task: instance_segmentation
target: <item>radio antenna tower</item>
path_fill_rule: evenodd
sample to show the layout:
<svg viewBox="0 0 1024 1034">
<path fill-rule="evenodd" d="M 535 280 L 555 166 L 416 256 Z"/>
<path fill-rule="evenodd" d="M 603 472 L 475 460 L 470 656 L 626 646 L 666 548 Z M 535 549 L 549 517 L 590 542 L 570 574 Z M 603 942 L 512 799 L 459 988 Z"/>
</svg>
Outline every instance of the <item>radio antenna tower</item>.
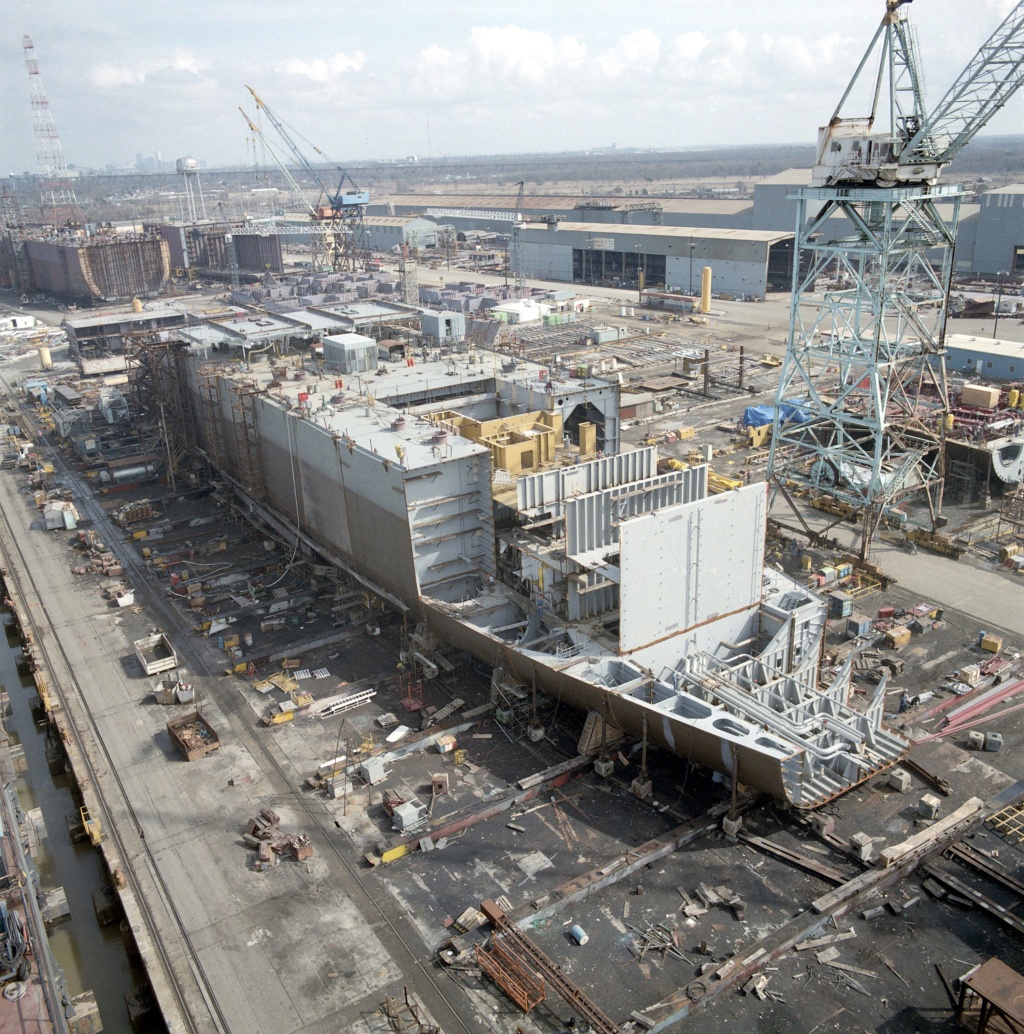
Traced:
<svg viewBox="0 0 1024 1034">
<path fill-rule="evenodd" d="M 81 209 L 71 183 L 71 178 L 64 156 L 40 74 L 33 43 L 29 35 L 25 34 L 22 41 L 29 78 L 31 103 L 37 149 L 37 161 L 41 183 L 42 218 L 46 221 L 48 214 L 54 226 L 58 227 L 69 221 L 83 222 Z"/>
</svg>

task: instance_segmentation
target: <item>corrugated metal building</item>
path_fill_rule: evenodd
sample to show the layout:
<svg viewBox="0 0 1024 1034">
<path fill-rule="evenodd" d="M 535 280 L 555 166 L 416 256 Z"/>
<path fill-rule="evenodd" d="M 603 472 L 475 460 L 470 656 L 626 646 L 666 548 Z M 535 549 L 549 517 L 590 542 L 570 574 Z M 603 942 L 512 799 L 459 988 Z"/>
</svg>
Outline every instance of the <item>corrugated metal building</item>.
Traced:
<svg viewBox="0 0 1024 1034">
<path fill-rule="evenodd" d="M 946 342 L 948 353 L 946 362 L 949 372 L 965 373 L 995 380 L 1014 381 L 1024 380 L 1024 344 L 1019 342 L 981 338 L 960 334 L 954 334 L 947 337 Z"/>
<path fill-rule="evenodd" d="M 1024 272 L 1024 184 L 1015 184 L 991 190 L 981 196 L 978 208 L 976 238 L 973 249 L 970 253 L 972 271 L 989 274 Z M 957 240 L 957 270 L 962 268 L 963 241 Z"/>
<path fill-rule="evenodd" d="M 428 219 L 413 215 L 398 215 L 394 216 L 382 215 L 364 216 L 364 228 L 368 245 L 374 251 L 388 251 L 403 244 L 413 244 L 421 246 L 433 246 L 436 242 L 437 224 Z"/>
<path fill-rule="evenodd" d="M 525 276 L 603 286 L 636 287 L 642 272 L 645 286 L 679 290 L 690 294 L 699 291 L 702 267 L 712 266 L 714 292 L 763 299 L 769 287 L 782 290 L 789 288 L 792 274 L 793 232 L 698 227 L 636 226 L 560 222 L 526 226 L 522 245 Z"/>
</svg>

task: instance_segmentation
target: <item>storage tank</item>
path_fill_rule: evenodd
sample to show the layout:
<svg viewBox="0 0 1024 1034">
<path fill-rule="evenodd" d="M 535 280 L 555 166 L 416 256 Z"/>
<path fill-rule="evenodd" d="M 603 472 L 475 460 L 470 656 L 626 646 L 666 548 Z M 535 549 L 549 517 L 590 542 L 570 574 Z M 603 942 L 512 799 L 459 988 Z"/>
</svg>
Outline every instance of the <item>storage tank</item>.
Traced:
<svg viewBox="0 0 1024 1034">
<path fill-rule="evenodd" d="M 702 268 L 701 277 L 701 299 L 700 312 L 705 315 L 711 311 L 712 268 L 709 265 Z"/>
<path fill-rule="evenodd" d="M 43 345 L 38 347 L 41 370 L 47 371 L 53 369 L 53 365 L 51 353 L 49 346 Z"/>
<path fill-rule="evenodd" d="M 132 298 L 132 311 L 136 313 L 140 313 L 144 311 L 142 301 L 137 297 Z"/>
</svg>

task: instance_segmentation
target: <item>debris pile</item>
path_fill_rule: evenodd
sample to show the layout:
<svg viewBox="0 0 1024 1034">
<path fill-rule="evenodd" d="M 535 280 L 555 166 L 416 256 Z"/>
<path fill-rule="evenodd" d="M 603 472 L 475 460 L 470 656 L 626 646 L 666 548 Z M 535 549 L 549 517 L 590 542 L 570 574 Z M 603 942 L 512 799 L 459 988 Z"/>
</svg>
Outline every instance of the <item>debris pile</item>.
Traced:
<svg viewBox="0 0 1024 1034">
<path fill-rule="evenodd" d="M 159 512 L 154 509 L 150 500 L 145 499 L 134 502 L 129 502 L 114 510 L 110 515 L 114 522 L 124 529 L 132 525 L 159 517 Z"/>
<path fill-rule="evenodd" d="M 248 821 L 243 837 L 246 846 L 256 849 L 258 855 L 253 863 L 253 871 L 262 872 L 277 864 L 278 857 L 289 852 L 298 861 L 305 861 L 312 857 L 314 852 L 310 839 L 306 834 L 286 832 L 280 828 L 280 816 L 270 808 L 261 808 L 259 813 Z"/>
<path fill-rule="evenodd" d="M 120 578 L 124 573 L 122 565 L 94 530 L 85 530 L 79 529 L 71 547 L 83 555 L 83 562 L 75 564 L 71 572 L 77 575 L 98 574 L 110 578 Z"/>
</svg>

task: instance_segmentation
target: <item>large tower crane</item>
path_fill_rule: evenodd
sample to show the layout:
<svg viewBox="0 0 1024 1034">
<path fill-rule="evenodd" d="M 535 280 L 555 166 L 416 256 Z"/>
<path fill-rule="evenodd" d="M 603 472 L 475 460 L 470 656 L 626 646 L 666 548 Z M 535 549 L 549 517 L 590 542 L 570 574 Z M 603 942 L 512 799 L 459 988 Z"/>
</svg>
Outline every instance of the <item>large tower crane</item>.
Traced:
<svg viewBox="0 0 1024 1034">
<path fill-rule="evenodd" d="M 46 93 L 43 86 L 33 42 L 29 34 L 24 34 L 22 42 L 29 79 L 41 190 L 42 215 L 44 220 L 49 219 L 56 228 L 68 222 L 83 223 L 82 212 L 73 187 Z"/>
<path fill-rule="evenodd" d="M 370 199 L 369 193 L 360 189 L 348 172 L 335 166 L 340 178 L 336 187 L 328 187 L 320 173 L 306 157 L 283 121 L 272 111 L 252 88 L 247 86 L 254 99 L 258 111 L 265 114 L 302 172 L 310 178 L 320 191 L 320 199 L 314 210 L 314 219 L 324 225 L 325 231 L 322 238 L 327 250 L 327 263 L 333 271 L 355 271 L 365 269 L 368 262 L 368 250 L 363 216 Z M 327 159 L 320 149 L 310 144 L 321 158 Z M 284 165 L 271 148 L 278 165 Z M 265 142 L 265 134 L 259 133 Z"/>
<path fill-rule="evenodd" d="M 1024 82 L 1024 0 L 1017 4 L 930 113 L 926 107 L 913 38 L 904 7 L 910 0 L 887 0 L 883 20 L 829 124 L 821 128 L 812 184 L 793 193 L 798 209 L 788 344 L 780 378 L 768 476 L 773 498 L 783 496 L 805 533 L 815 537 L 795 494 L 826 495 L 862 513 L 861 557 L 868 557 L 871 540 L 884 517 L 905 518 L 898 504 L 917 494 L 926 501 L 932 531 L 942 523 L 943 448 L 948 404 L 943 354 L 948 298 L 963 187 L 937 183 L 940 172 Z M 870 113 L 850 119 L 842 112 L 854 89 L 872 71 Z"/>
</svg>

